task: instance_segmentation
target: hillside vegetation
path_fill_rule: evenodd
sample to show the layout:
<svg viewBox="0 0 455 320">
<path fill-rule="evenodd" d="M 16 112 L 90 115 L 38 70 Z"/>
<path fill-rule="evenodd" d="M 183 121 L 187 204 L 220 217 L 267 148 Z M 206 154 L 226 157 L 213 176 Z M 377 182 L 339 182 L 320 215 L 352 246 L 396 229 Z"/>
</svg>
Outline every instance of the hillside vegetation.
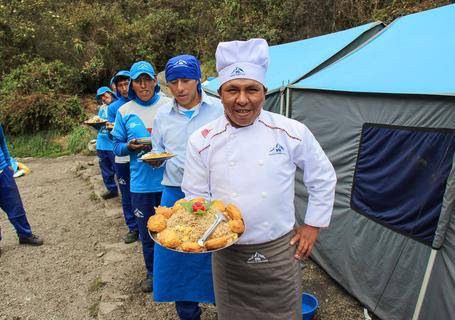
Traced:
<svg viewBox="0 0 455 320">
<path fill-rule="evenodd" d="M 86 108 L 80 98 L 85 94 L 93 94 L 98 86 L 107 84 L 112 75 L 119 69 L 127 69 L 135 61 L 142 59 L 151 61 L 158 71 L 162 70 L 167 60 L 174 55 L 186 53 L 196 55 L 202 61 L 204 77 L 215 74 L 214 52 L 219 41 L 257 37 L 265 38 L 271 45 L 289 42 L 345 29 L 378 20 L 388 23 L 400 16 L 455 2 L 438 0 L 425 1 L 407 0 L 285 0 L 281 1 L 265 0 L 246 1 L 242 0 L 181 0 L 177 1 L 161 0 L 80 1 L 58 0 L 2 0 L 0 6 L 0 120 L 9 136 L 51 131 L 57 134 L 67 134 L 73 131 L 86 116 Z"/>
</svg>

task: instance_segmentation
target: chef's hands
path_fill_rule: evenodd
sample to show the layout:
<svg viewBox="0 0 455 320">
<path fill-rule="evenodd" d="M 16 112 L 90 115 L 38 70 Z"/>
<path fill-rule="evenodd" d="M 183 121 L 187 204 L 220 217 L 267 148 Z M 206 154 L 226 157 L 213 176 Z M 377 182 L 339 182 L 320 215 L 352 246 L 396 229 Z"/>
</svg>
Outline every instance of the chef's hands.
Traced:
<svg viewBox="0 0 455 320">
<path fill-rule="evenodd" d="M 319 232 L 319 228 L 308 225 L 305 224 L 299 227 L 294 230 L 295 233 L 290 243 L 292 245 L 296 245 L 297 247 L 296 252 L 294 256 L 297 259 L 307 258 L 310 254 L 317 238 Z"/>
<path fill-rule="evenodd" d="M 132 139 L 132 140 L 128 142 L 127 146 L 128 150 L 132 152 L 136 152 L 144 150 L 150 150 L 150 145 L 143 144 L 139 144 L 137 141 L 137 139 Z"/>
</svg>

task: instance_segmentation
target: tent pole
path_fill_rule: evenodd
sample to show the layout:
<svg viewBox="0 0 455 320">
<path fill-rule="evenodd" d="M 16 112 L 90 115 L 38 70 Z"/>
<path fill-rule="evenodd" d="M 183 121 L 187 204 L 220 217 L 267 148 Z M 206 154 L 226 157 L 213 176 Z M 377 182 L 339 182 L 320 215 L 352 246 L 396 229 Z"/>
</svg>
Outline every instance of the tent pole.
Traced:
<svg viewBox="0 0 455 320">
<path fill-rule="evenodd" d="M 430 255 L 425 273 L 422 283 L 415 309 L 412 319 L 413 320 L 418 320 L 425 295 L 428 285 L 431 274 L 434 264 L 437 252 L 437 250 L 433 249 L 431 249 Z"/>
<path fill-rule="evenodd" d="M 286 112 L 285 116 L 289 118 L 290 110 L 290 88 L 288 87 L 286 87 Z"/>
<path fill-rule="evenodd" d="M 280 89 L 280 106 L 279 113 L 280 115 L 284 115 L 284 89 L 282 86 Z"/>
</svg>

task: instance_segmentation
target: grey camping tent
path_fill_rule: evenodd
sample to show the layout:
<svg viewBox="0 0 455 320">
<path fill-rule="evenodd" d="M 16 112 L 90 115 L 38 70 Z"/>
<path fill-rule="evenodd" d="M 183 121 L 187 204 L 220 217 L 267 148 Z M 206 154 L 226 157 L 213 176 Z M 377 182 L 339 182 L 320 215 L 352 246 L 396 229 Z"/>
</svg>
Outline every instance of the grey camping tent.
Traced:
<svg viewBox="0 0 455 320">
<path fill-rule="evenodd" d="M 324 69 L 290 87 L 290 117 L 306 124 L 315 135 L 334 165 L 338 179 L 335 205 L 330 227 L 321 231 L 312 256 L 333 278 L 383 320 L 410 319 L 416 320 L 455 319 L 455 176 L 454 156 L 455 150 L 455 43 L 453 35 L 455 28 L 455 4 L 399 18 L 358 49 Z M 302 184 L 297 180 L 296 210 L 305 213 L 307 194 Z"/>
</svg>

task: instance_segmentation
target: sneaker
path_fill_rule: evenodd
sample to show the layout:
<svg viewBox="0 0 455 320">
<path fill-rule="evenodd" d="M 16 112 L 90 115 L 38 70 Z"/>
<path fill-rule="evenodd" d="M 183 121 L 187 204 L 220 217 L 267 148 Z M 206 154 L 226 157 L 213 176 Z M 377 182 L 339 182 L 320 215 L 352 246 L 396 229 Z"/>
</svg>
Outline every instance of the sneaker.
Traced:
<svg viewBox="0 0 455 320">
<path fill-rule="evenodd" d="M 102 198 L 106 200 L 109 199 L 114 198 L 118 196 L 118 191 L 107 191 L 102 194 L 101 195 Z"/>
<path fill-rule="evenodd" d="M 33 234 L 31 236 L 25 237 L 19 237 L 19 244 L 29 245 L 34 246 L 39 246 L 43 245 L 44 241 L 37 236 Z"/>
<path fill-rule="evenodd" d="M 124 243 L 127 244 L 129 244 L 138 241 L 139 237 L 139 232 L 136 228 L 135 230 L 130 230 L 126 235 L 124 238 Z"/>
<path fill-rule="evenodd" d="M 146 276 L 148 277 L 146 278 L 140 282 L 140 288 L 142 291 L 143 292 L 152 292 L 153 288 L 152 278 L 150 276 Z"/>
</svg>

